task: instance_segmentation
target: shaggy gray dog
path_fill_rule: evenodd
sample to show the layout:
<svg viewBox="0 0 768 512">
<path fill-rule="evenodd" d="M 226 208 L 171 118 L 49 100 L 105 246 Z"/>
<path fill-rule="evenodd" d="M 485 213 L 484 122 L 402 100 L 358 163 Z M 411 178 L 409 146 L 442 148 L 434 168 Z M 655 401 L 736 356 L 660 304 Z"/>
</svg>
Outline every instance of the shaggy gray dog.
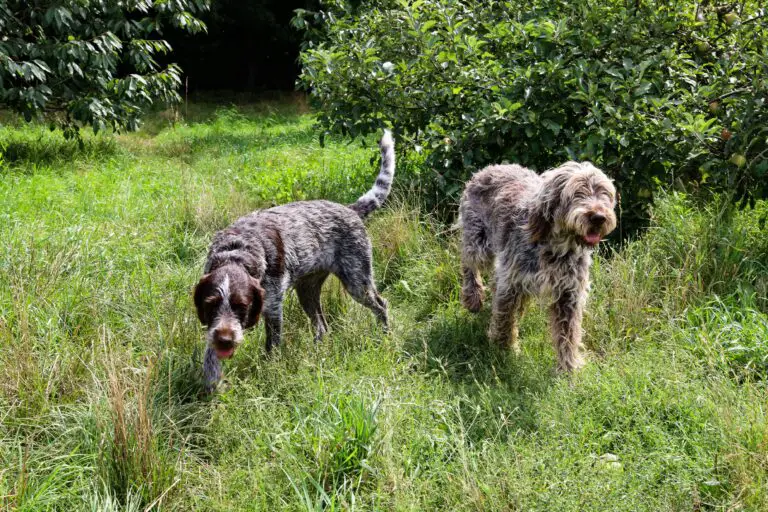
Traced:
<svg viewBox="0 0 768 512">
<path fill-rule="evenodd" d="M 562 166 L 539 175 L 519 165 L 500 165 L 490 166 L 476 173 L 467 184 L 460 205 L 460 226 L 462 230 L 462 303 L 469 311 L 476 312 L 481 309 L 484 294 L 480 271 L 495 262 L 495 288 L 492 307 L 492 317 L 488 333 L 490 339 L 518 351 L 518 320 L 529 298 L 534 295 L 551 297 L 550 326 L 560 370 L 569 371 L 583 366 L 581 322 L 589 287 L 589 272 L 592 252 L 601 239 L 616 227 L 616 192 L 612 181 L 601 171 L 588 162 L 567 162 Z"/>
<path fill-rule="evenodd" d="M 378 293 L 373 280 L 372 265 L 372 249 L 362 219 L 381 206 L 390 191 L 395 169 L 394 141 L 390 132 L 386 130 L 380 142 L 381 168 L 374 186 L 354 204 L 347 206 L 323 200 L 297 202 L 254 212 L 239 219 L 228 228 L 217 233 L 214 237 L 204 269 L 205 274 L 194 289 L 194 300 L 200 321 L 207 327 L 207 346 L 204 361 L 204 373 L 208 389 L 213 390 L 221 377 L 221 359 L 230 358 L 243 339 L 243 331 L 255 325 L 263 315 L 266 334 L 266 347 L 268 351 L 280 343 L 282 327 L 282 306 L 285 293 L 291 286 L 295 289 L 301 306 L 312 322 L 317 341 L 329 330 L 320 302 L 321 287 L 330 273 L 337 276 L 354 299 L 371 310 L 386 328 L 387 324 L 387 303 Z"/>
</svg>

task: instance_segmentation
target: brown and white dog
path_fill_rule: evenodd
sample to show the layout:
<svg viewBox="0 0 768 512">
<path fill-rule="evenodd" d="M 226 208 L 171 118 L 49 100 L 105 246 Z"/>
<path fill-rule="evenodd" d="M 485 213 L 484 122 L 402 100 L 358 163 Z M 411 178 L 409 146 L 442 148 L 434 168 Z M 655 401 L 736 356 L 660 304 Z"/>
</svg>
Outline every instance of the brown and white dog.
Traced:
<svg viewBox="0 0 768 512">
<path fill-rule="evenodd" d="M 388 129 L 380 140 L 381 168 L 374 186 L 354 204 L 347 206 L 323 200 L 297 202 L 257 211 L 243 217 L 214 236 L 204 269 L 205 274 L 194 289 L 194 301 L 200 321 L 207 328 L 204 373 L 208 389 L 213 390 L 221 377 L 221 359 L 231 358 L 242 341 L 244 331 L 254 326 L 263 315 L 266 334 L 266 347 L 268 351 L 280 343 L 282 327 L 282 307 L 284 295 L 291 287 L 295 289 L 301 305 L 313 324 L 317 341 L 327 332 L 328 328 L 320 302 L 321 287 L 330 273 L 337 276 L 354 299 L 371 310 L 386 328 L 387 324 L 387 302 L 379 296 L 373 280 L 371 244 L 362 220 L 382 205 L 390 191 L 395 169 L 394 141 Z"/>
<path fill-rule="evenodd" d="M 589 272 L 592 252 L 602 238 L 609 234 L 616 226 L 616 190 L 611 180 L 600 170 L 588 162 L 567 162 L 561 166 L 538 175 L 529 169 L 516 165 L 500 165 L 490 166 L 476 173 L 467 184 L 460 203 L 460 226 L 462 230 L 462 303 L 472 312 L 480 311 L 484 297 L 480 270 L 495 265 L 495 284 L 491 323 L 488 333 L 490 339 L 518 351 L 518 320 L 530 296 L 545 295 L 551 297 L 550 326 L 560 369 L 567 371 L 583 366 L 581 321 L 589 287 Z"/>
</svg>

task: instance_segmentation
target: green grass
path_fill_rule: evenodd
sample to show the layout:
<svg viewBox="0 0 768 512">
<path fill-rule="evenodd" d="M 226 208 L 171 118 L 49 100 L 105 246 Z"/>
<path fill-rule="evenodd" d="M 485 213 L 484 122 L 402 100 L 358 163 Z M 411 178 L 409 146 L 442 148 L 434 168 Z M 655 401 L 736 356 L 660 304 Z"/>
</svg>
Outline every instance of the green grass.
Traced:
<svg viewBox="0 0 768 512">
<path fill-rule="evenodd" d="M 353 200 L 368 188 L 376 175 L 376 147 L 331 140 L 320 148 L 309 116 L 292 105 L 260 104 L 219 109 L 192 104 L 189 123 L 174 125 L 159 115 L 144 132 L 115 138 L 87 137 L 83 149 L 40 127 L 10 123 L 0 128 L 3 161 L 0 173 L 0 476 L 0 509 L 5 510 L 612 510 L 768 510 L 767 336 L 768 238 L 763 227 L 768 204 L 743 212 L 731 212 L 722 200 L 703 205 L 681 195 L 666 195 L 657 202 L 652 226 L 639 239 L 597 259 L 585 326 L 591 364 L 573 377 L 557 375 L 542 312 L 533 306 L 521 325 L 523 353 L 519 357 L 489 345 L 485 335 L 489 311 L 473 317 L 459 307 L 457 233 L 419 208 L 419 197 L 403 191 L 409 170 L 400 170 L 400 192 L 367 223 L 374 243 L 376 279 L 391 308 L 392 334 L 383 334 L 369 312 L 350 300 L 334 280 L 323 295 L 333 333 L 318 345 L 293 295 L 287 301 L 285 343 L 273 359 L 264 358 L 262 329 L 251 330 L 236 358 L 225 365 L 228 384 L 215 398 L 203 397 L 199 367 L 203 336 L 190 300 L 212 233 L 253 208 L 299 199 Z"/>
</svg>

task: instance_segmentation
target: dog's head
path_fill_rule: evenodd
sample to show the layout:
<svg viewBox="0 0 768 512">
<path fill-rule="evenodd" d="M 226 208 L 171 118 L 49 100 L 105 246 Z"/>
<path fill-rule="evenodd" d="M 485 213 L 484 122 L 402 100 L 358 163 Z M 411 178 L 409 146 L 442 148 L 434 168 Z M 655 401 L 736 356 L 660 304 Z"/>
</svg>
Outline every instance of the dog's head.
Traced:
<svg viewBox="0 0 768 512">
<path fill-rule="evenodd" d="M 616 191 L 612 182 L 604 173 L 589 162 L 567 162 L 561 166 L 542 174 L 543 185 L 534 202 L 528 223 L 533 240 L 542 241 L 553 235 L 566 237 L 580 245 L 593 248 L 616 227 L 616 216 L 614 210 L 616 203 Z"/>
<path fill-rule="evenodd" d="M 242 341 L 244 330 L 253 326 L 257 323 L 263 307 L 264 292 L 258 280 L 249 275 L 242 266 L 233 264 L 220 267 L 203 276 L 196 286 L 194 292 L 194 300 L 198 316 L 202 324 L 207 327 L 206 339 L 210 347 L 214 349 L 219 359 L 229 358 Z"/>
</svg>

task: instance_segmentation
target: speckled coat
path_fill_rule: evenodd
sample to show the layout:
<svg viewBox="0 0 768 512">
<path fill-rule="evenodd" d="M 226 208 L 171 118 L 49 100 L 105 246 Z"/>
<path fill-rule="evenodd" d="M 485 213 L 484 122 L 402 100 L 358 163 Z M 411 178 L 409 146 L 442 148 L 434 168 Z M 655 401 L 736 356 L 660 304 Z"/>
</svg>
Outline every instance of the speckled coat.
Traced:
<svg viewBox="0 0 768 512">
<path fill-rule="evenodd" d="M 279 344 L 282 330 L 282 306 L 285 293 L 291 287 L 295 288 L 301 305 L 313 324 L 316 338 L 320 339 L 329 330 L 320 303 L 320 290 L 330 272 L 337 276 L 354 299 L 371 310 L 386 328 L 388 322 L 386 301 L 378 295 L 373 279 L 371 245 L 362 219 L 381 206 L 389 193 L 395 169 L 394 144 L 391 134 L 387 130 L 380 143 L 382 162 L 374 187 L 353 204 L 348 206 L 324 200 L 302 201 L 253 212 L 241 218 L 214 236 L 204 269 L 205 274 L 196 287 L 195 302 L 202 323 L 208 326 L 207 347 L 204 368 L 207 381 L 212 388 L 221 376 L 220 356 L 229 357 L 242 339 L 242 331 L 256 324 L 260 315 L 264 317 L 267 351 Z"/>
</svg>

